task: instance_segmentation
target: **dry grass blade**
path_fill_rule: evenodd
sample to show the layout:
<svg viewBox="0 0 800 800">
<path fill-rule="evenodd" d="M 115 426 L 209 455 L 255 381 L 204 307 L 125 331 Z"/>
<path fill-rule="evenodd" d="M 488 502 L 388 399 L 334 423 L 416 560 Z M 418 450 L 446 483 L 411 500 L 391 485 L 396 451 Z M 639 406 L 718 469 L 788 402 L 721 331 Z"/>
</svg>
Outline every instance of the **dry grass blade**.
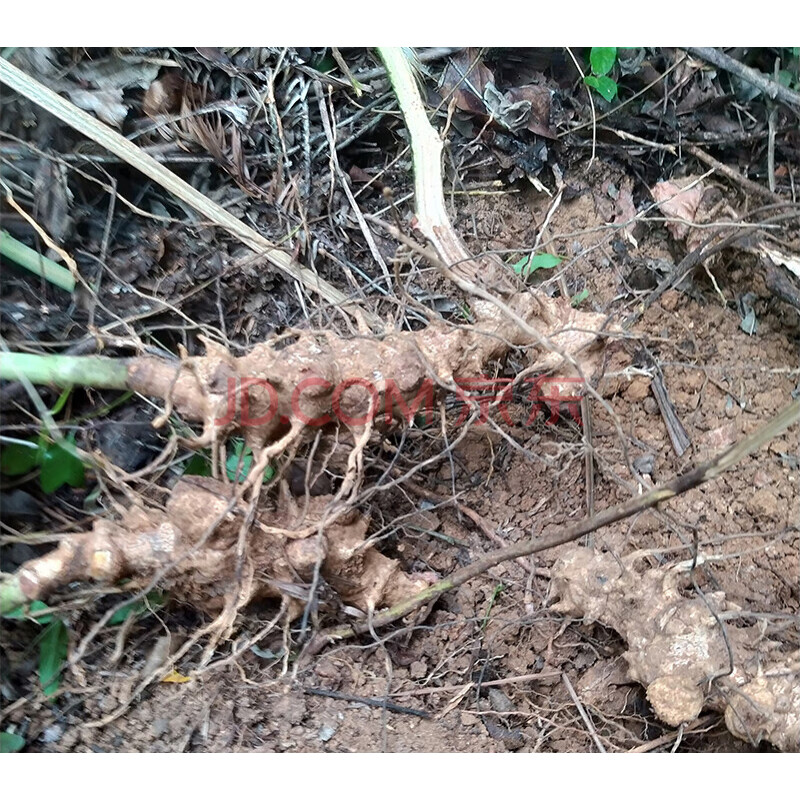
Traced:
<svg viewBox="0 0 800 800">
<path fill-rule="evenodd" d="M 4 59 L 0 57 L 0 82 L 21 94 L 81 133 L 99 144 L 152 179 L 209 220 L 221 226 L 284 273 L 333 304 L 346 308 L 353 303 L 348 297 L 312 271 L 304 267 L 260 234 L 194 188 L 125 138 L 57 94 Z M 373 315 L 362 312 L 372 324 L 380 321 Z"/>
</svg>

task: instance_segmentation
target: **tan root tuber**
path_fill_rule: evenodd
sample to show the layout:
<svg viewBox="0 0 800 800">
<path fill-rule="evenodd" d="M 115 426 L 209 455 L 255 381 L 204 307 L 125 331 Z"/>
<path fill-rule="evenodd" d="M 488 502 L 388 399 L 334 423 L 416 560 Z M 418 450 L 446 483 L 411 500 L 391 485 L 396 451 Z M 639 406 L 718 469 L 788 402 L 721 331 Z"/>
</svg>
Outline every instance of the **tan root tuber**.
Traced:
<svg viewBox="0 0 800 800">
<path fill-rule="evenodd" d="M 160 397 L 186 418 L 203 422 L 203 434 L 186 443 L 193 447 L 212 446 L 213 464 L 217 466 L 218 446 L 233 432 L 241 432 L 257 458 L 239 497 L 252 489 L 251 505 L 258 502 L 260 479 L 269 462 L 295 453 L 302 439 L 322 428 L 344 428 L 354 439 L 341 489 L 327 504 L 320 497 L 312 501 L 302 538 L 281 534 L 276 541 L 246 532 L 247 519 L 233 533 L 225 522 L 215 531 L 205 508 L 229 503 L 234 490 L 205 486 L 206 495 L 220 494 L 216 502 L 187 502 L 187 491 L 199 491 L 197 483 L 182 482 L 174 489 L 165 515 L 132 509 L 121 524 L 100 520 L 92 533 L 70 537 L 53 553 L 27 565 L 0 586 L 0 607 L 6 610 L 75 579 L 92 578 L 110 581 L 130 575 L 149 577 L 180 558 L 182 564 L 171 580 L 190 575 L 181 592 L 199 607 L 215 606 L 214 598 L 240 606 L 286 581 L 310 580 L 319 562 L 344 601 L 364 610 L 395 603 L 420 591 L 426 584 L 405 577 L 392 562 L 362 545 L 363 531 L 344 521 L 363 477 L 363 452 L 374 428 L 411 424 L 415 414 L 432 414 L 440 391 L 459 391 L 459 381 L 481 379 L 490 362 L 519 347 L 528 354 L 528 373 L 557 369 L 591 373 L 596 353 L 592 351 L 606 320 L 604 315 L 577 311 L 564 302 L 536 292 L 518 292 L 505 301 L 503 309 L 488 301 L 476 300 L 471 308 L 480 326 L 451 326 L 436 320 L 420 331 L 344 338 L 330 331 L 296 331 L 255 346 L 248 354 L 237 358 L 217 343 L 206 341 L 207 355 L 174 362 L 144 356 L 127 361 L 123 384 L 144 394 Z M 293 523 L 272 521 L 269 530 L 292 529 Z M 285 503 L 276 512 L 278 521 L 288 513 Z M 260 582 L 259 570 L 270 577 Z M 210 527 L 203 539 L 202 526 Z"/>
<path fill-rule="evenodd" d="M 454 390 L 458 380 L 481 377 L 489 362 L 506 354 L 513 347 L 532 347 L 538 344 L 531 332 L 490 304 L 477 300 L 472 308 L 482 325 L 455 327 L 436 321 L 419 332 L 393 332 L 380 339 L 369 336 L 345 339 L 332 332 L 296 331 L 296 342 L 279 347 L 280 341 L 257 344 L 248 355 L 236 358 L 220 346 L 207 341 L 207 356 L 188 358 L 179 366 L 151 357 L 132 358 L 128 370 L 128 386 L 142 393 L 167 398 L 186 418 L 204 421 L 203 445 L 241 429 L 255 452 L 277 440 L 292 428 L 313 428 L 337 420 L 354 430 L 393 419 L 408 422 L 415 412 L 428 411 L 434 394 L 442 388 Z M 564 356 L 586 370 L 593 364 L 590 346 L 595 343 L 606 321 L 605 315 L 574 310 L 565 302 L 548 298 L 540 293 L 519 292 L 508 303 L 518 319 L 554 348 L 545 352 L 538 346 L 530 360 L 530 371 L 546 372 L 560 366 L 573 373 L 574 367 Z"/>
<path fill-rule="evenodd" d="M 174 486 L 165 511 L 135 506 L 130 508 L 119 523 L 98 519 L 92 532 L 66 537 L 55 551 L 22 565 L 15 575 L 25 600 L 39 599 L 74 580 L 96 580 L 110 583 L 125 578 L 142 578 L 146 581 L 160 571 L 167 571 L 161 585 L 181 600 L 211 612 L 219 611 L 230 597 L 238 594 L 236 544 L 247 509 L 244 503 L 231 504 L 232 487 L 209 478 L 184 478 Z M 344 604 L 365 613 L 392 604 L 427 587 L 431 575 L 408 576 L 396 561 L 383 555 L 364 542 L 370 519 L 352 509 L 323 524 L 331 497 L 311 497 L 304 516 L 287 493 L 282 493 L 276 508 L 258 513 L 245 550 L 246 577 L 241 605 L 257 598 L 285 596 L 289 601 L 290 615 L 295 616 L 303 609 L 318 559 L 322 575 Z"/>
<path fill-rule="evenodd" d="M 734 735 L 755 745 L 764 739 L 784 751 L 800 750 L 800 651 L 786 654 L 756 626 L 736 627 L 723 623 L 724 616 L 736 616 L 739 609 L 727 601 L 723 592 L 685 596 L 681 591 L 686 585 L 690 563 L 637 571 L 633 564 L 640 556 L 635 553 L 620 561 L 612 555 L 580 547 L 560 559 L 553 568 L 553 591 L 560 599 L 553 609 L 613 628 L 626 640 L 629 678 L 646 686 L 648 699 L 657 716 L 672 727 L 695 720 L 705 707 L 724 713 L 726 725 Z"/>
</svg>

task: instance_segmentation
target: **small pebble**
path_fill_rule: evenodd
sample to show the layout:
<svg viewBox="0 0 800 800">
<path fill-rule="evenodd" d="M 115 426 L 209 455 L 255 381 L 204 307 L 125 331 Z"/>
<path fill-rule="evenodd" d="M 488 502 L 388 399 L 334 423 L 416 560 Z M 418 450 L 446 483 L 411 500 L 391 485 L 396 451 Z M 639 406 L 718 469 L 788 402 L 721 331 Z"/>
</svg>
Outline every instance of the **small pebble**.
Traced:
<svg viewBox="0 0 800 800">
<path fill-rule="evenodd" d="M 488 690 L 489 701 L 492 707 L 496 712 L 505 713 L 513 711 L 514 706 L 511 700 L 498 688 L 493 687 Z"/>
<path fill-rule="evenodd" d="M 59 724 L 54 724 L 45 729 L 41 736 L 42 741 L 45 743 L 53 743 L 57 742 L 62 738 L 64 731 L 64 726 Z"/>
<path fill-rule="evenodd" d="M 335 735 L 337 728 L 333 726 L 329 725 L 323 725 L 320 729 L 318 733 L 318 737 L 320 741 L 324 742 L 328 742 Z"/>
<path fill-rule="evenodd" d="M 646 397 L 643 402 L 643 407 L 645 411 L 648 415 L 653 415 L 659 412 L 657 401 L 652 397 Z"/>
<path fill-rule="evenodd" d="M 653 473 L 655 458 L 653 454 L 646 454 L 636 458 L 633 462 L 634 469 L 642 475 L 652 475 Z"/>
<path fill-rule="evenodd" d="M 425 677 L 428 671 L 427 664 L 423 661 L 414 661 L 410 666 L 410 675 L 412 679 L 417 680 Z"/>
</svg>

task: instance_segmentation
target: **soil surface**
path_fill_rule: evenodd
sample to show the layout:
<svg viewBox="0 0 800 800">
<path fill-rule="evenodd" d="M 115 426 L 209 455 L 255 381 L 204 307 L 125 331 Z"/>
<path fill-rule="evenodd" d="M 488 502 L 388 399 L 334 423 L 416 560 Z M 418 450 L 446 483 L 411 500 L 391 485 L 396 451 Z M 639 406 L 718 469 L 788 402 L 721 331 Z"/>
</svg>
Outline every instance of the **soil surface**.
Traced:
<svg viewBox="0 0 800 800">
<path fill-rule="evenodd" d="M 622 557 L 646 549 L 649 567 L 706 556 L 695 577 L 703 591 L 721 591 L 742 613 L 726 625 L 757 624 L 788 653 L 800 647 L 800 429 L 796 426 L 714 481 L 574 543 L 491 569 L 404 622 L 303 658 L 299 620 L 281 625 L 242 654 L 223 641 L 208 665 L 200 667 L 201 639 L 176 664 L 172 682 L 136 687 L 210 619 L 173 600 L 124 624 L 98 630 L 51 700 L 37 686 L 40 626 L 30 621 L 2 621 L 2 729 L 22 734 L 30 751 L 498 752 L 631 751 L 750 751 L 772 747 L 736 739 L 714 711 L 677 730 L 658 721 L 641 686 L 628 678 L 624 642 L 614 630 L 552 611 L 551 567 L 565 551 L 587 545 Z M 365 485 L 380 475 L 396 452 L 402 470 L 436 456 L 410 480 L 364 503 L 382 552 L 400 560 L 404 570 L 446 575 L 498 546 L 548 534 L 634 496 L 706 459 L 756 429 L 788 404 L 800 389 L 800 313 L 771 289 L 754 248 L 723 248 L 652 302 L 650 295 L 697 244 L 674 236 L 661 219 L 642 215 L 656 181 L 706 173 L 704 164 L 601 140 L 591 161 L 591 129 L 556 140 L 525 132 L 524 143 L 546 142 L 547 163 L 535 176 L 477 134 L 484 122 L 459 110 L 451 132 L 445 181 L 453 224 L 472 253 L 496 252 L 511 263 L 540 245 L 563 260 L 530 276 L 531 284 L 612 318 L 621 332 L 608 338 L 592 394 L 554 411 L 532 403 L 524 387 L 444 456 L 442 430 L 453 438 L 462 408 L 449 401 L 443 423 L 371 442 Z M 68 347 L 94 353 L 90 333 L 102 330 L 111 353 L 144 343 L 151 351 L 202 350 L 197 334 L 221 332 L 238 351 L 289 326 L 344 326 L 344 322 L 226 234 L 189 215 L 163 191 L 126 166 L 90 159 L 97 151 L 60 123 L 3 91 L 2 176 L 13 171 L 56 185 L 69 221 L 59 241 L 93 280 L 71 298 L 4 264 L 2 333 L 10 349 Z M 338 153 L 343 175 L 333 179 L 317 98 L 312 91 L 300 101 L 312 136 L 309 191 L 303 188 L 303 158 L 266 166 L 254 162 L 258 135 L 243 131 L 247 181 L 236 161 L 224 170 L 195 139 L 183 149 L 146 139 L 176 158 L 171 167 L 331 281 L 389 320 L 419 328 L 420 319 L 402 315 L 386 282 L 340 184 L 346 179 L 358 193 L 361 210 L 411 219 L 411 175 L 398 118 L 381 118 Z M 16 490 L 23 510 L 3 517 L 3 572 L 50 547 L 38 532 L 80 531 L 127 499 L 101 478 L 45 496 L 35 478 L 3 477 L 3 505 Z M 58 420 L 129 473 L 153 461 L 167 435 L 151 429 L 153 402 L 136 396 L 115 407 L 119 392 L 75 390 Z M 312 57 L 294 52 L 288 71 L 271 52 L 250 55 L 261 65 L 236 79 L 235 54 L 205 50 L 167 53 L 176 66 L 161 69 L 200 84 L 205 73 L 210 98 L 230 79 L 258 86 L 276 75 L 287 143 L 302 143 L 304 122 L 288 106 L 289 82 Z M 397 258 L 411 297 L 457 323 L 465 300 L 423 261 L 408 255 L 382 229 L 374 228 L 374 245 L 388 263 Z M 548 67 L 535 52 L 495 71 L 539 73 L 560 99 L 548 121 L 563 133 L 591 116 L 565 65 Z M 58 598 L 73 652 L 125 590 L 75 584 Z M 4 435 L 23 438 L 36 432 L 39 412 L 22 391 L 7 385 Z M 755 203 L 745 187 L 718 172 L 703 179 L 715 202 L 743 216 Z M 189 460 L 181 450 L 169 471 L 154 474 L 129 489 L 157 503 Z M 278 613 L 278 604 L 264 601 L 240 614 L 233 641 L 255 634 Z M 757 181 L 761 152 L 738 146 L 713 151 Z M 774 228 L 775 248 L 798 253 L 797 217 Z M 332 107 L 339 122 L 364 103 L 337 84 Z M 678 454 L 659 397 L 662 388 L 688 441 Z M 691 86 L 710 92 L 717 86 L 698 65 L 674 101 L 686 101 Z M 4 205 L 3 227 L 32 244 L 23 219 Z M 143 129 L 142 90 L 124 90 L 130 117 Z M 799 160 L 779 134 L 778 166 L 796 175 Z M 347 622 L 335 605 L 321 602 L 314 625 Z M 17 176 L 15 199 L 33 211 L 32 184 Z M 514 354 L 494 367 L 497 378 L 514 376 L 522 365 Z M 779 182 L 775 203 L 796 209 L 788 179 Z M 344 52 L 353 69 L 376 66 L 363 51 Z M 722 101 L 700 108 L 731 120 L 734 112 Z M 49 55 L 64 66 L 92 59 L 63 52 Z M 358 119 L 336 131 L 340 142 L 359 130 Z M 634 105 L 645 138 L 653 117 Z M 382 97 L 389 86 L 376 77 L 370 98 Z M 663 72 L 678 50 L 652 62 Z M 38 205 L 37 216 L 46 227 L 55 218 Z M 58 393 L 43 389 L 44 404 L 52 409 Z M 24 132 L 29 117 L 38 120 L 39 133 Z M 280 150 L 262 119 L 262 138 Z M 471 516 L 448 504 L 454 493 Z M 220 130 L 237 130 L 223 113 Z M 758 322 L 747 331 L 747 310 Z"/>
</svg>

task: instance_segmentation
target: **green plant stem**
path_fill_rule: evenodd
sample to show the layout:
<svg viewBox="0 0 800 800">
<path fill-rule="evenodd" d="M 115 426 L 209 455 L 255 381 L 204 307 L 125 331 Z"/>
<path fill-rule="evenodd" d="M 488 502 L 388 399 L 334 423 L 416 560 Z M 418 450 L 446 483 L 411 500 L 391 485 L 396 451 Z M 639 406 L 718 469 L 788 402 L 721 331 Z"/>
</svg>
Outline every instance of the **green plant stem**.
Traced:
<svg viewBox="0 0 800 800">
<path fill-rule="evenodd" d="M 7 231 L 0 231 L 0 254 L 22 267 L 34 273 L 43 277 L 49 282 L 65 291 L 72 292 L 75 286 L 75 279 L 70 271 L 14 238 Z"/>
<path fill-rule="evenodd" d="M 0 584 L 0 615 L 8 613 L 29 602 L 19 583 L 19 577 L 15 574 L 3 580 Z"/>
<path fill-rule="evenodd" d="M 33 384 L 57 386 L 61 388 L 75 385 L 96 388 L 119 389 L 123 390 L 128 388 L 128 373 L 127 360 L 92 356 L 43 355 L 20 353 L 0 353 L 0 379 L 16 380 L 23 376 Z"/>
</svg>

